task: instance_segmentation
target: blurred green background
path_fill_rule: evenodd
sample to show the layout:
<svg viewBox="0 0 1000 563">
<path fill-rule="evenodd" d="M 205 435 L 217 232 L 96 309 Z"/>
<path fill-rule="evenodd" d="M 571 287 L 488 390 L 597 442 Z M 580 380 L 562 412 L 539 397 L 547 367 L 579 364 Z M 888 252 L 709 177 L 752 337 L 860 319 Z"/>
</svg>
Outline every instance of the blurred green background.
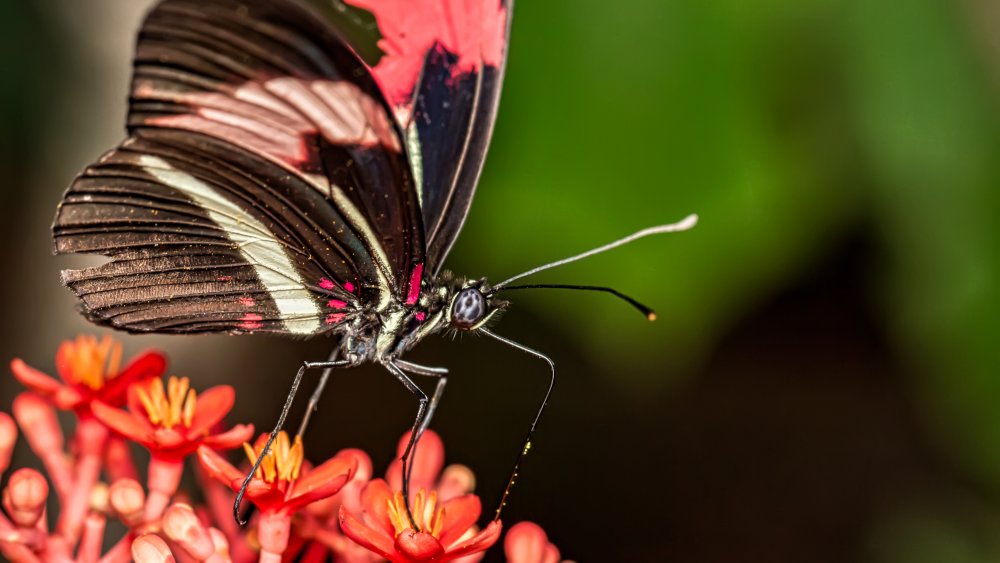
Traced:
<svg viewBox="0 0 1000 563">
<path fill-rule="evenodd" d="M 650 324 L 624 305 L 601 295 L 523 291 L 497 331 L 553 355 L 561 369 L 556 393 L 506 517 L 542 523 L 567 557 L 583 561 L 800 562 L 975 562 L 1000 560 L 1000 103 L 1000 5 L 994 0 L 763 0 L 755 2 L 684 0 L 520 0 L 515 11 L 508 75 L 495 140 L 472 212 L 448 265 L 454 270 L 495 280 L 642 228 L 699 212 L 703 221 L 693 232 L 656 238 L 539 276 L 538 281 L 608 284 L 656 307 L 660 321 Z M 132 40 L 149 0 L 8 0 L 0 4 L 0 250 L 5 275 L 0 278 L 0 354 L 50 368 L 57 343 L 87 329 L 57 273 L 86 260 L 52 257 L 48 228 L 61 192 L 76 172 L 122 138 Z M 452 368 L 454 376 L 435 426 L 444 436 L 450 460 L 474 467 L 487 505 L 497 496 L 545 383 L 545 365 L 487 341 L 428 341 L 414 359 Z M 299 361 L 325 357 L 329 341 L 297 342 L 254 337 L 124 337 L 131 351 L 154 345 L 171 353 L 174 372 L 191 376 L 201 388 L 224 381 L 238 387 L 236 418 L 269 426 Z M 347 444 L 365 447 L 383 468 L 414 409 L 404 390 L 373 367 L 342 375 L 326 398 L 306 450 L 318 459 Z M 6 410 L 16 387 L 4 378 L 0 391 Z"/>
</svg>

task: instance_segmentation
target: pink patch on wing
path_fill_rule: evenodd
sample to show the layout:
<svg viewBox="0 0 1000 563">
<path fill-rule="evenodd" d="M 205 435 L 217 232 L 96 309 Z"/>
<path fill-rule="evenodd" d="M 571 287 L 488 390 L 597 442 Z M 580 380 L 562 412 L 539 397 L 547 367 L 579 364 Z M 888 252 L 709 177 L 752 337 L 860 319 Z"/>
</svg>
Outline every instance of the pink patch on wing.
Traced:
<svg viewBox="0 0 1000 563">
<path fill-rule="evenodd" d="M 338 309 L 343 309 L 347 307 L 347 303 L 340 300 L 332 299 L 328 301 L 327 306 L 331 308 Z"/>
<path fill-rule="evenodd" d="M 262 328 L 263 324 L 261 321 L 263 320 L 261 315 L 253 313 L 246 313 L 241 319 L 240 328 L 247 330 L 256 330 Z"/>
<path fill-rule="evenodd" d="M 315 143 L 305 141 L 312 135 L 320 135 L 329 142 L 339 145 L 382 146 L 397 153 L 402 150 L 399 139 L 391 125 L 391 116 L 376 100 L 349 81 L 307 80 L 290 77 L 280 77 L 261 82 L 248 82 L 222 91 L 202 92 L 186 92 L 160 88 L 155 81 L 139 78 L 133 92 L 134 98 L 138 100 L 184 104 L 191 107 L 190 113 L 152 117 L 146 120 L 146 124 L 197 132 L 222 139 L 275 161 L 297 166 L 315 157 Z"/>
<path fill-rule="evenodd" d="M 355 286 L 350 282 L 345 282 L 343 286 L 348 292 L 353 293 L 354 293 L 355 289 Z"/>
<path fill-rule="evenodd" d="M 343 313 L 333 313 L 326 316 L 325 323 L 330 325 L 339 323 L 346 315 Z"/>
<path fill-rule="evenodd" d="M 417 321 L 422 322 L 426 319 L 426 313 L 421 311 L 422 312 L 417 312 L 414 316 Z"/>
<path fill-rule="evenodd" d="M 330 290 L 334 289 L 335 285 L 332 281 L 326 278 L 322 278 L 319 282 L 320 287 L 326 290 Z"/>
<path fill-rule="evenodd" d="M 367 10 L 373 14 L 383 39 L 377 44 L 384 54 L 374 69 L 375 76 L 387 98 L 396 109 L 397 116 L 408 118 L 414 87 L 422 70 L 427 52 L 437 43 L 459 58 L 452 71 L 454 76 L 474 71 L 481 65 L 499 67 L 502 63 L 507 32 L 507 10 L 499 0 L 346 0 L 348 4 Z"/>
<path fill-rule="evenodd" d="M 423 264 L 417 264 L 411 273 L 406 302 L 407 305 L 412 305 L 416 304 L 419 298 L 423 268 Z"/>
<path fill-rule="evenodd" d="M 246 307 L 252 307 L 256 305 L 255 299 L 248 297 L 239 297 L 238 302 L 242 305 Z"/>
</svg>

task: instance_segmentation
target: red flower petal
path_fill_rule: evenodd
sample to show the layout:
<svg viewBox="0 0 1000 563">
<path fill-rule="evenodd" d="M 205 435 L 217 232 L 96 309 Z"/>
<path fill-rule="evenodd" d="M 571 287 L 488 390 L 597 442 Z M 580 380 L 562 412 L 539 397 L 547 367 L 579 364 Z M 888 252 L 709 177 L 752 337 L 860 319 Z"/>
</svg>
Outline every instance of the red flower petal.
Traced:
<svg viewBox="0 0 1000 563">
<path fill-rule="evenodd" d="M 63 341 L 57 349 L 55 364 L 56 370 L 62 380 L 69 385 L 72 382 L 71 377 L 74 371 L 74 366 L 72 360 L 72 352 L 75 346 L 75 341 Z"/>
<path fill-rule="evenodd" d="M 443 442 L 439 435 L 431 430 L 426 430 L 416 447 L 412 473 L 410 481 L 411 497 L 422 488 L 429 492 L 434 489 L 439 475 L 444 465 L 444 447 Z M 402 468 L 401 457 L 404 452 L 410 436 L 410 432 L 406 432 L 400 440 L 397 449 L 397 459 L 391 463 L 386 474 L 386 479 L 393 490 L 402 490 Z"/>
<path fill-rule="evenodd" d="M 235 391 L 232 386 L 224 385 L 211 388 L 197 395 L 195 413 L 187 436 L 200 437 L 206 433 L 226 416 L 233 406 L 235 401 Z"/>
<path fill-rule="evenodd" d="M 354 449 L 346 449 L 338 453 L 338 455 L 348 455 L 353 456 L 356 460 L 358 465 L 353 477 L 338 494 L 341 501 L 342 505 L 353 511 L 358 511 L 362 510 L 361 499 L 361 491 L 366 484 L 372 479 L 373 473 L 372 462 L 368 454 L 360 450 Z"/>
<path fill-rule="evenodd" d="M 439 541 L 430 534 L 423 532 L 417 532 L 411 529 L 406 529 L 395 539 L 395 546 L 397 550 L 411 560 L 420 561 L 425 561 L 437 558 L 444 554 L 445 550 Z"/>
<path fill-rule="evenodd" d="M 501 521 L 493 520 L 478 534 L 472 538 L 460 544 L 449 549 L 447 553 L 449 559 L 455 558 L 485 550 L 492 546 L 499 539 L 502 529 Z"/>
<path fill-rule="evenodd" d="M 227 450 L 235 448 L 250 440 L 254 433 L 254 425 L 238 425 L 223 433 L 209 436 L 201 442 L 205 445 L 218 450 Z"/>
<path fill-rule="evenodd" d="M 296 509 L 315 501 L 334 495 L 350 480 L 357 468 L 357 460 L 352 456 L 337 456 L 330 459 L 298 479 L 293 485 L 288 503 Z"/>
<path fill-rule="evenodd" d="M 370 525 L 375 525 L 391 536 L 394 535 L 394 528 L 388 514 L 388 506 L 393 497 L 393 491 L 383 479 L 376 479 L 368 483 L 361 491 L 361 502 L 365 522 Z"/>
<path fill-rule="evenodd" d="M 253 478 L 249 484 L 246 491 L 246 498 L 259 508 L 263 512 L 278 512 L 280 511 L 291 512 L 288 505 L 285 500 L 285 493 L 281 490 L 259 478 Z M 230 484 L 234 492 L 239 490 L 245 477 L 241 477 Z"/>
<path fill-rule="evenodd" d="M 63 387 L 62 383 L 51 377 L 28 365 L 18 357 L 11 361 L 10 367 L 16 379 L 26 387 L 38 394 L 47 397 L 53 395 Z"/>
<path fill-rule="evenodd" d="M 504 551 L 509 563 L 558 563 L 560 555 L 557 549 L 549 543 L 546 533 L 540 526 L 531 522 L 520 522 L 511 528 L 507 533 L 504 544 Z"/>
<path fill-rule="evenodd" d="M 340 527 L 344 534 L 357 544 L 390 560 L 394 559 L 395 550 L 393 537 L 383 528 L 378 529 L 372 528 L 358 520 L 342 506 L 339 517 Z"/>
<path fill-rule="evenodd" d="M 477 495 L 468 494 L 452 499 L 443 505 L 444 515 L 440 537 L 443 545 L 449 547 L 460 539 L 477 521 L 481 513 L 481 501 Z"/>
<path fill-rule="evenodd" d="M 139 442 L 145 445 L 151 443 L 153 428 L 145 418 L 111 407 L 99 401 L 95 401 L 91 406 L 93 413 L 98 420 L 119 434 L 133 441 Z"/>
<path fill-rule="evenodd" d="M 205 446 L 200 446 L 197 451 L 198 459 L 202 467 L 210 477 L 228 486 L 235 480 L 241 480 L 246 476 L 244 474 L 210 448 Z"/>
<path fill-rule="evenodd" d="M 130 385 L 137 382 L 143 382 L 147 380 L 161 377 L 166 369 L 166 358 L 157 351 L 148 351 L 134 358 L 114 377 L 107 382 L 101 395 L 103 401 L 114 406 L 121 406 L 124 402 L 126 393 Z"/>
<path fill-rule="evenodd" d="M 129 386 L 126 391 L 126 407 L 128 411 L 138 416 L 145 417 L 147 416 L 147 412 L 139 398 L 138 391 L 137 391 L 140 386 L 148 391 L 149 386 L 147 381 L 143 383 Z"/>
<path fill-rule="evenodd" d="M 194 442 L 190 441 L 182 434 L 175 429 L 169 429 L 158 427 L 153 430 L 151 436 L 152 441 L 156 443 L 159 448 L 166 449 L 170 449 L 181 448 L 182 446 L 189 445 L 189 453 L 198 445 Z"/>
</svg>

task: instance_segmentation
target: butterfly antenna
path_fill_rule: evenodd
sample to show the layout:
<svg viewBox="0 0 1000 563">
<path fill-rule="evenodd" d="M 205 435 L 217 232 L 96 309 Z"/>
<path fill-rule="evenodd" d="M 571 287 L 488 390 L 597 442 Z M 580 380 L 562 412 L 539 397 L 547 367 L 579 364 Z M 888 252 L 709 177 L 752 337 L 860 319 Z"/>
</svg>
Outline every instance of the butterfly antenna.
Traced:
<svg viewBox="0 0 1000 563">
<path fill-rule="evenodd" d="M 512 277 L 493 286 L 494 290 L 503 288 L 513 281 L 550 269 L 581 260 L 586 258 L 624 245 L 639 239 L 652 235 L 666 233 L 686 231 L 694 227 L 698 221 L 697 214 L 691 214 L 682 220 L 672 224 L 662 225 L 641 230 L 628 236 L 605 245 L 574 256 L 543 265 Z"/>
<path fill-rule="evenodd" d="M 544 361 L 549 365 L 551 374 L 547 390 L 527 433 L 510 475 L 508 481 L 495 512 L 494 520 L 498 520 L 506 504 L 511 491 L 518 479 L 521 466 L 532 446 L 533 433 L 547 405 L 554 386 L 556 371 L 554 361 L 544 354 L 494 333 L 486 329 L 482 328 L 478 331 L 504 344 L 540 359 Z"/>
<path fill-rule="evenodd" d="M 508 286 L 501 288 L 501 291 L 528 289 L 562 289 L 605 292 L 613 295 L 626 302 L 639 311 L 650 321 L 655 321 L 657 317 L 655 311 L 649 307 L 626 295 L 612 288 L 599 286 L 562 284 L 532 284 L 530 285 Z"/>
</svg>

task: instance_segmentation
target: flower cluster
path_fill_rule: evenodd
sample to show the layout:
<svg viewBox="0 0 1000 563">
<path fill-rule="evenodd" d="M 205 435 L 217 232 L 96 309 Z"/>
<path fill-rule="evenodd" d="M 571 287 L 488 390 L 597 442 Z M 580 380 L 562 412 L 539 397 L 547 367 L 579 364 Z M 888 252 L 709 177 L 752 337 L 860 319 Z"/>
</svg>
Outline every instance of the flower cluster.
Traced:
<svg viewBox="0 0 1000 563">
<path fill-rule="evenodd" d="M 235 404 L 235 390 L 227 385 L 196 392 L 187 378 L 165 377 L 166 360 L 155 350 L 140 354 L 122 367 L 121 345 L 109 338 L 80 337 L 59 347 L 56 357 L 57 380 L 15 358 L 10 369 L 27 389 L 13 400 L 12 416 L 0 411 L 0 475 L 8 470 L 19 429 L 49 477 L 27 467 L 12 472 L 3 491 L 0 518 L 0 555 L 17 562 L 70 562 L 264 561 L 411 562 L 477 561 L 501 537 L 501 523 L 495 519 L 480 530 L 481 500 L 473 493 L 475 481 L 472 471 L 463 465 L 444 466 L 444 446 L 438 434 L 427 431 L 414 457 L 409 503 L 404 502 L 401 461 L 391 464 L 384 478 L 375 478 L 370 457 L 359 449 L 345 449 L 316 466 L 307 462 L 302 438 L 279 433 L 250 482 L 245 497 L 255 508 L 250 526 L 242 530 L 232 517 L 233 492 L 239 490 L 252 464 L 262 452 L 268 435 L 254 436 L 253 425 L 224 426 L 223 420 Z M 510 563 L 559 563 L 560 554 L 537 525 L 523 522 L 510 528 L 502 545 Z M 189 458 L 201 488 L 185 492 L 179 485 Z M 56 415 L 60 410 L 72 413 L 77 424 L 68 443 Z M 109 518 L 119 521 L 127 531 L 116 541 L 105 540 Z M 150 460 L 142 473 L 133 456 L 134 444 L 147 449 Z M 226 452 L 242 448 L 245 459 L 238 465 L 231 464 Z M 55 519 L 46 514 L 51 495 L 59 504 Z M 408 434 L 398 444 L 400 454 L 408 439 Z"/>
</svg>

